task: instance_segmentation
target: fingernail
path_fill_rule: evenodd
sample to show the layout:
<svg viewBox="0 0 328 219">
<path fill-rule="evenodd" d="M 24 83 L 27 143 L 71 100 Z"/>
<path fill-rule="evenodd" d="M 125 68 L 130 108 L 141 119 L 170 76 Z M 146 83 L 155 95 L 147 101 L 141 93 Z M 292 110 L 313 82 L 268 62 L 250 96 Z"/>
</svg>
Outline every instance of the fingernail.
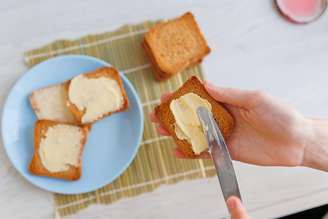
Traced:
<svg viewBox="0 0 328 219">
<path fill-rule="evenodd" d="M 235 197 L 230 197 L 227 201 L 227 205 L 230 210 L 237 208 L 239 203 L 238 204 L 238 199 L 234 198 Z"/>
</svg>

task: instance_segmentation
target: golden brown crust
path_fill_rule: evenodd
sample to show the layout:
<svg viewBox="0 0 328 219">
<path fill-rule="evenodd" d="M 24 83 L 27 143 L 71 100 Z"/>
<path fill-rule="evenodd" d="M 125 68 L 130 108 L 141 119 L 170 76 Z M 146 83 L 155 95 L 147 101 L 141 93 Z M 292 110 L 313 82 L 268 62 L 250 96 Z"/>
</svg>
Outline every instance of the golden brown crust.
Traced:
<svg viewBox="0 0 328 219">
<path fill-rule="evenodd" d="M 110 112 L 104 114 L 99 118 L 91 122 L 92 123 L 97 121 L 105 117 L 117 112 L 125 111 L 129 107 L 129 103 L 128 98 L 118 71 L 115 68 L 111 67 L 103 67 L 99 68 L 94 71 L 86 73 L 84 75 L 89 78 L 93 78 L 106 77 L 113 79 L 117 81 L 121 90 L 123 96 L 124 102 L 121 108 L 116 111 Z M 81 121 L 83 116 L 86 110 L 80 111 L 67 97 L 67 101 L 68 107 L 71 111 L 75 117 L 79 124 L 83 123 Z M 70 81 L 69 81 L 65 83 L 65 87 L 67 90 L 67 93 L 70 85 Z"/>
<path fill-rule="evenodd" d="M 157 80 L 165 80 L 169 78 L 173 75 L 182 71 L 188 67 L 198 64 L 210 51 L 206 41 L 192 13 L 188 12 L 178 18 L 167 22 L 161 22 L 150 29 L 145 35 L 142 45 L 154 68 L 154 75 Z"/>
<path fill-rule="evenodd" d="M 157 117 L 161 122 L 165 128 L 170 134 L 174 139 L 177 145 L 178 149 L 182 152 L 188 157 L 193 158 L 197 157 L 192 150 L 191 146 L 186 140 L 182 140 L 178 139 L 176 135 L 174 126 L 175 122 L 174 116 L 170 109 L 170 105 L 171 101 L 187 93 L 192 92 L 208 100 L 212 107 L 212 111 L 214 118 L 217 122 L 222 132 L 225 139 L 229 137 L 233 129 L 234 125 L 234 120 L 232 116 L 225 108 L 225 107 L 218 102 L 212 97 L 208 93 L 204 87 L 201 81 L 196 77 L 192 76 L 176 91 L 165 101 L 163 102 L 155 108 L 155 113 Z"/>
<path fill-rule="evenodd" d="M 39 120 L 35 123 L 34 136 L 34 153 L 31 161 L 29 166 L 29 170 L 32 174 L 41 176 L 45 176 L 55 178 L 59 178 L 69 180 L 77 180 L 80 178 L 82 170 L 82 164 L 81 160 L 82 154 L 87 138 L 88 133 L 91 127 L 91 126 L 87 125 L 79 126 L 83 133 L 83 137 L 81 140 L 81 145 L 79 157 L 79 163 L 77 167 L 71 166 L 67 171 L 57 172 L 51 172 L 46 169 L 43 165 L 40 158 L 39 153 L 39 148 L 41 140 L 45 135 L 49 127 L 51 127 L 59 124 L 76 125 L 69 123 L 61 123 L 53 121 L 47 120 Z"/>
<path fill-rule="evenodd" d="M 144 49 L 148 55 L 150 61 L 152 65 L 154 70 L 153 72 L 155 79 L 159 81 L 164 80 L 170 79 L 169 78 L 173 75 L 167 74 L 161 70 L 159 66 L 157 64 L 150 49 L 145 40 L 142 43 L 142 45 Z"/>
</svg>

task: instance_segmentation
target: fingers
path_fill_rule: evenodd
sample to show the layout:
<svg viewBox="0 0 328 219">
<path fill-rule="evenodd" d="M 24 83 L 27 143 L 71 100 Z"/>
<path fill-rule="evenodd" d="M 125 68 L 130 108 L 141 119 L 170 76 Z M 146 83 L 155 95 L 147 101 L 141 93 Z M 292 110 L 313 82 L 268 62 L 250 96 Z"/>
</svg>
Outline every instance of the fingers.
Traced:
<svg viewBox="0 0 328 219">
<path fill-rule="evenodd" d="M 150 120 L 154 123 L 160 123 L 160 121 L 156 116 L 154 112 L 150 112 L 149 115 Z"/>
<path fill-rule="evenodd" d="M 242 204 L 239 198 L 232 196 L 233 197 L 229 197 L 227 201 L 227 205 L 232 219 L 250 219 L 246 211 L 246 210 Z"/>
<path fill-rule="evenodd" d="M 182 152 L 179 149 L 175 148 L 174 151 L 175 156 L 179 158 L 186 159 L 208 159 L 210 158 L 210 154 L 208 152 L 204 152 L 202 153 L 198 156 L 194 158 L 191 158 L 187 156 Z"/>
<path fill-rule="evenodd" d="M 161 125 L 161 122 L 157 117 L 154 112 L 150 112 L 149 115 L 150 120 L 154 123 L 157 123 L 157 125 L 156 129 L 159 134 L 164 136 L 168 136 L 170 135 L 168 131 Z M 161 96 L 161 102 L 166 101 L 171 95 L 171 93 L 166 93 Z"/>
<path fill-rule="evenodd" d="M 156 116 L 154 112 L 150 112 L 149 115 L 151 121 L 155 123 L 160 123 L 160 121 Z M 161 96 L 161 102 L 163 102 L 167 100 L 167 99 L 173 94 L 169 92 L 164 94 Z"/>
<path fill-rule="evenodd" d="M 159 134 L 163 136 L 170 136 L 170 134 L 165 128 L 160 125 L 159 124 L 156 128 L 156 129 L 158 133 Z"/>
<path fill-rule="evenodd" d="M 169 132 L 162 126 L 160 121 L 156 116 L 154 112 L 150 112 L 149 115 L 149 117 L 152 122 L 157 124 L 156 129 L 157 133 L 163 136 L 170 136 Z"/>
<path fill-rule="evenodd" d="M 174 153 L 176 157 L 186 159 L 187 157 L 178 149 L 174 149 Z"/>
<path fill-rule="evenodd" d="M 203 159 L 210 159 L 211 158 L 211 154 L 210 156 L 209 152 L 205 151 L 207 152 L 202 152 L 198 157 L 198 158 Z"/>
<path fill-rule="evenodd" d="M 169 99 L 169 98 L 172 94 L 173 93 L 169 92 L 164 94 L 161 96 L 161 102 L 163 102 Z"/>
<path fill-rule="evenodd" d="M 160 121 L 156 116 L 154 112 L 150 112 L 152 113 L 149 113 L 149 117 L 152 122 L 157 124 L 156 129 L 158 133 L 159 134 L 164 136 L 168 136 L 170 135 L 168 131 L 162 126 Z"/>
<path fill-rule="evenodd" d="M 227 88 L 217 87 L 207 82 L 204 83 L 206 89 L 213 98 L 223 103 L 229 104 L 233 106 L 247 108 L 251 107 L 252 100 L 252 96 L 254 92 L 254 91 L 245 90 L 241 90 L 236 88 Z"/>
</svg>

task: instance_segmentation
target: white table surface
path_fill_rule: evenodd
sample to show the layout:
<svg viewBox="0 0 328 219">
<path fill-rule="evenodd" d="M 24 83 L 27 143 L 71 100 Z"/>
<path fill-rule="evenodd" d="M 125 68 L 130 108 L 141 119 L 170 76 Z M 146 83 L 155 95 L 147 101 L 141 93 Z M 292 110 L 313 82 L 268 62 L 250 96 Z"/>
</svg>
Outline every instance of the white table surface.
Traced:
<svg viewBox="0 0 328 219">
<path fill-rule="evenodd" d="M 71 1 L 61 0 L 52 1 L 48 0 L 0 0 L 0 103 L 1 109 L 12 84 L 27 69 L 23 62 L 23 52 L 60 38 L 75 38 L 85 34 L 113 30 L 123 24 L 140 22 L 147 19 L 171 18 L 190 10 L 194 13 L 213 51 L 204 61 L 204 67 L 209 80 L 221 86 L 231 86 L 243 88 L 257 88 L 265 90 L 279 97 L 296 107 L 308 116 L 319 117 L 328 117 L 328 95 L 327 91 L 328 71 L 328 17 L 327 13 L 317 22 L 305 26 L 293 25 L 282 19 L 272 7 L 272 2 L 268 0 L 241 0 L 159 1 L 149 1 L 143 0 L 133 1 L 121 0 L 117 1 L 101 0 L 75 0 Z M 323 204 L 328 202 L 328 173 L 302 168 L 256 167 L 235 162 L 236 168 L 244 201 L 253 218 L 272 218 Z M 222 218 L 227 214 L 216 178 L 181 183 L 176 185 L 164 186 L 154 192 L 129 199 L 125 199 L 108 206 L 98 205 L 91 207 L 70 218 Z M 11 165 L 1 144 L 0 151 L 0 218 L 53 218 L 55 208 L 52 194 L 34 187 L 24 180 Z"/>
</svg>

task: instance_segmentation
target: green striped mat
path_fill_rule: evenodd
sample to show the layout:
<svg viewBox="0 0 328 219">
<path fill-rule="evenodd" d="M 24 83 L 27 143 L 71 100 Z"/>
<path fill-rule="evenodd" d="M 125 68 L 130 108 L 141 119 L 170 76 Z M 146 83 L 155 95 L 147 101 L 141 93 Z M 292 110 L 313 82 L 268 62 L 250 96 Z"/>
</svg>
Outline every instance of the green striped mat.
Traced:
<svg viewBox="0 0 328 219">
<path fill-rule="evenodd" d="M 155 80 L 152 74 L 152 69 L 146 56 L 141 46 L 141 42 L 144 34 L 155 22 L 148 21 L 137 25 L 126 25 L 114 31 L 95 35 L 89 35 L 76 40 L 59 40 L 52 43 L 25 53 L 25 58 L 26 64 L 30 67 L 49 58 L 60 55 L 67 54 L 82 54 L 97 57 L 110 63 L 118 69 L 124 72 L 136 89 L 142 102 L 145 115 L 143 139 L 138 153 L 130 167 L 118 178 L 112 183 L 92 192 L 75 195 L 67 195 L 55 194 L 56 213 L 61 216 L 71 215 L 92 204 L 109 204 L 123 198 L 134 196 L 154 190 L 162 184 L 170 184 L 185 180 L 190 180 L 198 178 L 205 178 L 215 175 L 215 170 L 210 160 L 192 160 L 178 159 L 173 156 L 172 151 L 174 144 L 171 138 L 159 136 L 156 132 L 155 127 L 150 121 L 147 115 L 152 111 L 155 105 L 159 103 L 160 95 L 168 91 L 174 91 L 185 81 L 192 75 L 196 75 L 203 79 L 203 74 L 200 66 L 188 69 L 182 73 L 175 76 L 169 80 L 164 82 L 159 82 Z"/>
</svg>

